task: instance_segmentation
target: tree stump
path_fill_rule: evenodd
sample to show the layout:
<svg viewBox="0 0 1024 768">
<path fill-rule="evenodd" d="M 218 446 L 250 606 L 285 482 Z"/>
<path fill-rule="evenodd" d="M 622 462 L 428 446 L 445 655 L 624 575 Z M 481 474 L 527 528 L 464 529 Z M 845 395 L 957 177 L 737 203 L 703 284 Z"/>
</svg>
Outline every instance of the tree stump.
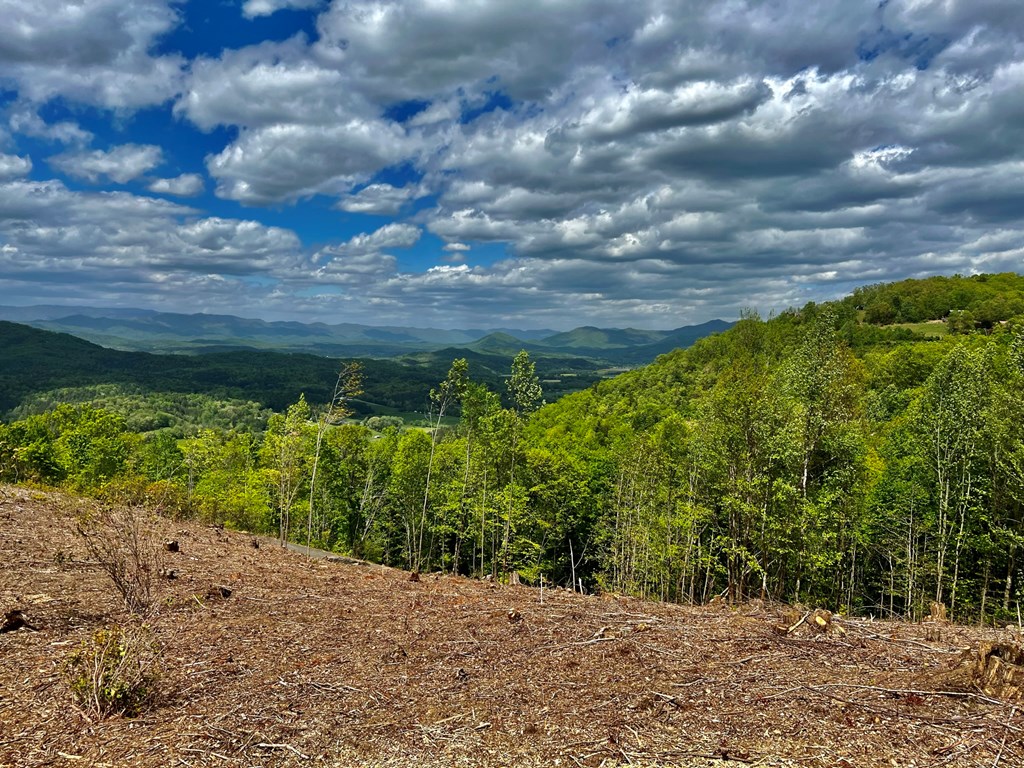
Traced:
<svg viewBox="0 0 1024 768">
<path fill-rule="evenodd" d="M 2 621 L 0 621 L 0 633 L 12 632 L 22 628 L 26 628 L 35 631 L 38 629 L 27 622 L 21 610 L 15 609 L 10 611 L 6 612 Z"/>
<path fill-rule="evenodd" d="M 930 605 L 930 611 L 929 615 L 923 618 L 923 623 L 927 624 L 925 638 L 926 642 L 940 642 L 942 638 L 942 631 L 944 627 L 948 625 L 947 610 L 945 605 L 940 602 L 933 601 Z"/>
<path fill-rule="evenodd" d="M 1024 700 L 1024 649 L 1019 644 L 1011 642 L 987 642 L 980 645 L 974 671 L 974 681 L 985 694 L 999 699 L 1019 701 Z"/>
</svg>

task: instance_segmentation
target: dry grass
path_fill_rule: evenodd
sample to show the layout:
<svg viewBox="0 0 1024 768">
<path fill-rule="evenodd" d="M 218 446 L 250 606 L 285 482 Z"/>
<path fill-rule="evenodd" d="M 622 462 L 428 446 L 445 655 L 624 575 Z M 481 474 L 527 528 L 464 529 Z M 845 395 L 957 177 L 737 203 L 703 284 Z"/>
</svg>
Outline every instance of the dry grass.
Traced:
<svg viewBox="0 0 1024 768">
<path fill-rule="evenodd" d="M 793 623 L 785 607 L 756 605 L 691 608 L 545 590 L 496 586 L 461 578 L 425 576 L 417 583 L 398 570 L 309 560 L 248 535 L 163 520 L 155 536 L 179 539 L 182 551 L 165 557 L 178 578 L 160 583 L 148 623 L 162 649 L 161 703 L 138 717 L 98 720 L 77 709 L 60 675 L 63 663 L 85 637 L 124 617 L 124 604 L 74 534 L 74 518 L 88 502 L 0 487 L 0 613 L 19 607 L 37 631 L 22 629 L 0 635 L 0 766 L 314 766 L 749 765 L 772 766 L 1024 766 L 1024 718 L 1013 705 L 981 695 L 970 684 L 971 648 L 1009 633 L 862 621 L 836 621 L 846 633 L 818 631 L 810 620 L 788 635 L 776 628 Z"/>
</svg>

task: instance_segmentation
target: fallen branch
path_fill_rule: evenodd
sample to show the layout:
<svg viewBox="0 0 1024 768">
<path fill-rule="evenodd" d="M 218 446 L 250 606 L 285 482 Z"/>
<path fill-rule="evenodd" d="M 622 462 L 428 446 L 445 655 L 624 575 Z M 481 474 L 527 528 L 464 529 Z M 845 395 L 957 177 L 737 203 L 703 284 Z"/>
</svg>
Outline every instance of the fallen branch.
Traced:
<svg viewBox="0 0 1024 768">
<path fill-rule="evenodd" d="M 840 687 L 875 691 L 895 695 L 941 696 L 957 698 L 969 698 L 995 705 L 1005 705 L 1003 701 L 972 692 L 941 690 L 895 689 L 846 683 L 826 683 L 818 686 L 807 686 L 812 689 L 831 687 Z"/>
<path fill-rule="evenodd" d="M 791 626 L 787 628 L 786 635 L 791 634 L 804 623 L 811 614 L 811 611 L 807 611 L 798 621 Z"/>
<path fill-rule="evenodd" d="M 898 696 L 912 695 L 923 696 L 940 696 L 973 699 L 986 703 L 996 705 L 1006 705 L 1003 701 L 972 692 L 940 690 L 896 689 L 875 686 L 845 683 L 824 683 L 817 685 L 801 685 L 792 687 L 768 696 L 761 697 L 761 700 L 777 698 L 799 690 L 808 690 L 823 693 L 825 688 L 844 688 L 873 691 Z"/>
</svg>

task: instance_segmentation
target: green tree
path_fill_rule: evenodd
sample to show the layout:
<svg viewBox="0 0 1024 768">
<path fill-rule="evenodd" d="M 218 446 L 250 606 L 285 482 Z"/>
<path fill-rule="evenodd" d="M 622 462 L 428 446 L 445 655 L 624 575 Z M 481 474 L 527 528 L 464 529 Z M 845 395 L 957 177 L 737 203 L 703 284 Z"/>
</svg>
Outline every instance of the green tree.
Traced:
<svg viewBox="0 0 1024 768">
<path fill-rule="evenodd" d="M 308 549 L 311 545 L 317 495 L 317 483 L 321 452 L 325 435 L 329 428 L 338 424 L 353 413 L 350 403 L 352 399 L 362 393 L 362 366 L 357 362 L 345 364 L 339 371 L 330 401 L 320 413 L 317 419 L 312 460 L 309 476 L 309 505 L 308 510 L 306 544 Z"/>
<path fill-rule="evenodd" d="M 423 565 L 423 535 L 428 527 L 428 509 L 434 463 L 434 458 L 438 443 L 441 438 L 441 429 L 445 413 L 463 398 L 468 385 L 468 363 L 464 357 L 453 361 L 445 379 L 437 389 L 430 390 L 430 399 L 432 406 L 430 416 L 431 423 L 430 428 L 430 451 L 427 465 L 419 531 L 420 538 L 416 544 L 416 549 L 412 566 L 414 570 L 419 570 Z"/>
<path fill-rule="evenodd" d="M 950 582 L 950 598 L 955 604 L 963 548 L 971 515 L 980 501 L 982 472 L 979 464 L 984 454 L 984 414 L 989 398 L 988 362 L 983 350 L 960 344 L 955 346 L 930 376 L 916 405 L 916 424 L 928 457 L 935 484 L 935 600 L 943 603 Z M 952 574 L 948 573 L 952 554 Z"/>
<path fill-rule="evenodd" d="M 282 548 L 289 541 L 291 534 L 291 516 L 309 471 L 308 463 L 314 429 L 311 422 L 311 408 L 301 394 L 299 400 L 288 408 L 286 414 L 275 414 L 270 418 L 260 451 L 261 460 L 270 478 L 278 520 L 278 536 Z"/>
</svg>

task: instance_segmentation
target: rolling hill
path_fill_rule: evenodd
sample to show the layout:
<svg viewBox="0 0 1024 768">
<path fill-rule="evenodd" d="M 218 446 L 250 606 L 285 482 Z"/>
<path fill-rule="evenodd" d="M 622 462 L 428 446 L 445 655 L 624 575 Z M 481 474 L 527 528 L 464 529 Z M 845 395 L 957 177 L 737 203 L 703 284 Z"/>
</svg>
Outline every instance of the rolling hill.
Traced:
<svg viewBox="0 0 1024 768">
<path fill-rule="evenodd" d="M 721 320 L 665 331 L 585 327 L 559 333 L 544 329 L 447 329 L 292 322 L 251 319 L 227 315 L 165 313 L 147 310 L 49 306 L 30 307 L 0 307 L 0 319 L 73 335 L 114 350 L 198 354 L 253 349 L 348 357 L 394 358 L 413 353 L 436 351 L 451 347 L 508 357 L 525 348 L 537 356 L 589 358 L 607 365 L 637 365 L 653 361 L 658 355 L 680 346 L 688 346 L 702 336 L 727 329 L 731 324 Z"/>
<path fill-rule="evenodd" d="M 71 335 L 0 320 L 0 414 L 18 406 L 27 396 L 60 388 L 104 384 L 124 384 L 155 392 L 197 393 L 223 398 L 250 400 L 276 410 L 282 410 L 304 393 L 311 402 L 323 402 L 329 399 L 339 365 L 338 359 L 319 355 L 247 349 L 186 355 L 160 354 L 109 349 Z M 501 392 L 511 357 L 484 354 L 466 349 L 450 347 L 422 352 L 399 359 L 362 358 L 365 394 L 353 405 L 362 413 L 421 412 L 428 406 L 428 393 L 445 375 L 454 358 L 468 357 L 473 378 Z M 580 358 L 551 356 L 538 361 L 537 369 L 551 398 L 584 388 L 605 376 L 597 363 Z"/>
</svg>

